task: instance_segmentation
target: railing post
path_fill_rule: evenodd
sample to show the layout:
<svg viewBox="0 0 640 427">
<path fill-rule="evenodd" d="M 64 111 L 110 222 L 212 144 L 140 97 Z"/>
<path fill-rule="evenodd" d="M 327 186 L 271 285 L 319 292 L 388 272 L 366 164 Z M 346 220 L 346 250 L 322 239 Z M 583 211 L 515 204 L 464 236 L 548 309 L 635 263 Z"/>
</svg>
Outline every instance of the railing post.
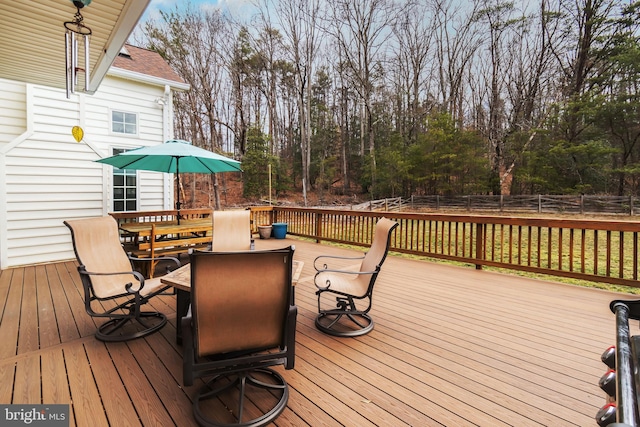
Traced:
<svg viewBox="0 0 640 427">
<path fill-rule="evenodd" d="M 481 223 L 476 223 L 476 259 L 480 260 L 484 260 L 485 256 L 484 255 L 484 250 L 485 246 L 484 242 L 485 238 L 485 226 Z M 482 264 L 476 263 L 475 266 L 476 270 L 482 270 Z"/>
<path fill-rule="evenodd" d="M 315 214 L 316 222 L 315 227 L 316 243 L 320 243 L 321 242 L 322 230 L 323 214 L 321 213 L 317 213 Z"/>
</svg>

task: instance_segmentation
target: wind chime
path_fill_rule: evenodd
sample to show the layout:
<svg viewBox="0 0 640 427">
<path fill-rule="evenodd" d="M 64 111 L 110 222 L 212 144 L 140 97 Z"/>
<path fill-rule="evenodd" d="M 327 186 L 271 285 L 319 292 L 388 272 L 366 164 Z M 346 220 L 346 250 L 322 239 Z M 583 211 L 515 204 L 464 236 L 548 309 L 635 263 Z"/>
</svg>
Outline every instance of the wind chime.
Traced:
<svg viewBox="0 0 640 427">
<path fill-rule="evenodd" d="M 70 98 L 71 94 L 75 94 L 75 87 L 78 82 L 78 71 L 83 72 L 85 80 L 84 86 L 84 90 L 87 91 L 89 86 L 89 50 L 90 42 L 89 37 L 93 31 L 83 23 L 83 17 L 80 11 L 83 7 L 88 6 L 92 0 L 72 0 L 72 2 L 77 9 L 73 21 L 64 22 L 65 31 L 65 51 L 66 73 L 66 88 L 67 98 Z M 78 45 L 81 38 L 84 49 L 84 68 L 79 66 L 79 47 Z"/>
</svg>

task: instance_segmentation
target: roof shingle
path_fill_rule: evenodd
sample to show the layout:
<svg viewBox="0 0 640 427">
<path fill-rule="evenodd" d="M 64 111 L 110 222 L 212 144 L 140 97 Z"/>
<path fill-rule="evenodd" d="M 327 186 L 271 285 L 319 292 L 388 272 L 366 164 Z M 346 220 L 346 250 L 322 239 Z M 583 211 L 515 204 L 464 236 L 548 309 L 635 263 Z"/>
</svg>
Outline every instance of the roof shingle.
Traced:
<svg viewBox="0 0 640 427">
<path fill-rule="evenodd" d="M 183 79 L 178 75 L 160 55 L 156 52 L 126 44 L 125 48 L 128 55 L 122 53 L 117 56 L 113 64 L 114 67 L 151 76 L 181 83 L 185 83 Z"/>
</svg>

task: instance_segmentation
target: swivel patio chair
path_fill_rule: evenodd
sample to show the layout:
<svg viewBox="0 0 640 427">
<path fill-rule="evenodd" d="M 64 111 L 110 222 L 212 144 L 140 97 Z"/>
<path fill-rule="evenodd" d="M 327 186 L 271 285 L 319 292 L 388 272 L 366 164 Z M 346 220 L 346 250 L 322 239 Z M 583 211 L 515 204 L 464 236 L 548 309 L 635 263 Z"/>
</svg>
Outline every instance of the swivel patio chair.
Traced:
<svg viewBox="0 0 640 427">
<path fill-rule="evenodd" d="M 271 366 L 284 365 L 285 369 L 293 369 L 297 308 L 293 300 L 292 271 L 294 247 L 274 250 L 231 252 L 195 252 L 191 254 L 191 305 L 187 315 L 181 319 L 183 339 L 183 382 L 185 386 L 193 385 L 195 378 L 205 378 L 205 383 L 193 398 L 194 417 L 199 424 L 205 426 L 263 426 L 275 420 L 286 407 L 289 394 L 287 382 Z"/>
<path fill-rule="evenodd" d="M 74 251 L 79 264 L 78 269 L 84 290 L 85 311 L 92 317 L 109 319 L 99 326 L 95 335 L 100 341 L 125 341 L 146 336 L 159 330 L 167 323 L 165 314 L 155 311 L 142 311 L 141 307 L 153 297 L 166 291 L 169 287 L 162 284 L 160 278 L 146 279 L 139 271 L 134 271 L 131 263 L 132 259 L 127 254 L 121 244 L 117 222 L 112 216 L 63 221 L 71 232 Z M 181 264 L 176 258 L 170 257 L 144 259 L 151 261 L 166 260 L 177 268 Z"/>
<path fill-rule="evenodd" d="M 211 250 L 216 252 L 241 251 L 252 249 L 254 244 L 251 233 L 251 221 L 250 217 L 251 213 L 249 210 L 232 210 L 228 211 L 213 211 L 213 231 L 212 246 Z"/>
<path fill-rule="evenodd" d="M 336 336 L 350 337 L 362 335 L 371 331 L 375 323 L 368 313 L 372 307 L 372 296 L 375 283 L 383 263 L 386 258 L 392 231 L 398 226 L 396 222 L 386 218 L 381 218 L 376 224 L 371 247 L 363 257 L 342 257 L 323 255 L 317 257 L 314 261 L 314 267 L 316 271 L 314 282 L 317 288 L 319 314 L 315 321 L 316 327 L 323 332 Z M 362 260 L 359 269 L 339 269 L 328 265 L 329 260 Z M 335 297 L 335 308 L 326 308 L 328 304 L 322 302 L 323 296 L 327 296 L 331 299 Z M 356 300 L 367 303 L 367 307 L 363 310 L 356 308 Z"/>
</svg>

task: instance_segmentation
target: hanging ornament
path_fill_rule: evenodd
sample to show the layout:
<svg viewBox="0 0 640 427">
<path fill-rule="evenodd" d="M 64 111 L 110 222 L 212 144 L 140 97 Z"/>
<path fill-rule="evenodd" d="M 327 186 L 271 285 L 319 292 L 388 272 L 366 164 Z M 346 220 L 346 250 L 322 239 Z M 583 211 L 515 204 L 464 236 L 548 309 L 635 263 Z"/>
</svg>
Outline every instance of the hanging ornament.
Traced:
<svg viewBox="0 0 640 427">
<path fill-rule="evenodd" d="M 79 143 L 83 139 L 84 133 L 83 129 L 79 126 L 74 126 L 71 132 L 75 140 Z"/>
<path fill-rule="evenodd" d="M 75 93 L 75 87 L 77 84 L 77 75 L 79 71 L 84 72 L 85 81 L 83 90 L 87 91 L 89 86 L 89 45 L 90 41 L 88 37 L 92 34 L 92 30 L 83 23 L 83 18 L 80 9 L 90 4 L 92 0 L 71 0 L 77 10 L 73 21 L 64 22 L 65 31 L 65 51 L 66 73 L 66 85 L 67 99 L 71 94 Z M 84 68 L 79 66 L 79 60 L 78 47 L 79 39 L 82 39 L 84 50 Z"/>
</svg>

